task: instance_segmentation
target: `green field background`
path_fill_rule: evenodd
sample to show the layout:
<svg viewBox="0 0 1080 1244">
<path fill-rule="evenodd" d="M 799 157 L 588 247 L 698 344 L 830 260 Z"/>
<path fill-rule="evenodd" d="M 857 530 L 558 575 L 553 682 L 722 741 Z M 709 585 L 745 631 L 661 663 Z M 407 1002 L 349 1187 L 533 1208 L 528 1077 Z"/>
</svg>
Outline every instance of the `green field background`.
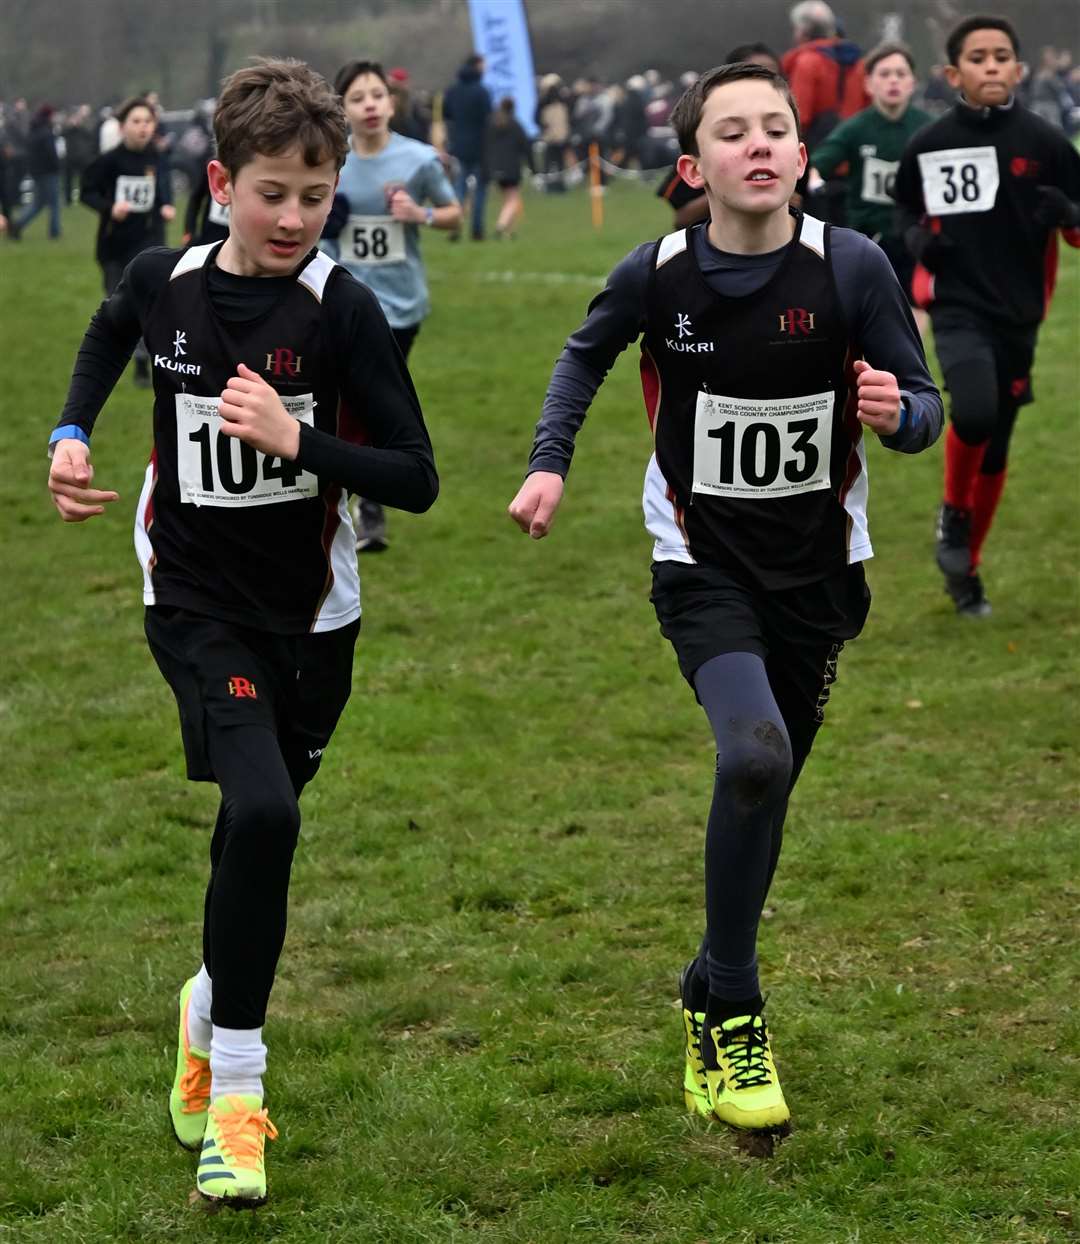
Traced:
<svg viewBox="0 0 1080 1244">
<path fill-rule="evenodd" d="M 146 649 L 131 520 L 150 443 L 150 398 L 123 377 L 93 437 L 98 483 L 123 497 L 102 519 L 65 527 L 47 499 L 45 442 L 62 404 L 76 346 L 100 296 L 89 211 L 69 209 L 61 242 L 46 242 L 42 217 L 21 244 L 0 245 L 0 493 L 3 517 L 0 904 L 0 1242 L 136 1241 L 591 1242 L 842 1244 L 1080 1240 L 1078 763 L 1079 256 L 1069 251 L 1033 373 L 1038 402 L 1019 417 L 1008 486 L 984 562 L 991 619 L 957 619 L 932 562 L 942 446 L 912 459 L 869 445 L 873 610 L 864 635 L 844 652 L 826 723 L 796 794 L 759 948 L 778 1061 L 795 1129 L 768 1162 L 741 1153 L 727 1130 L 684 1115 L 677 975 L 700 936 L 702 836 L 711 793 L 711 735 L 654 623 L 639 495 L 650 443 L 632 350 L 616 365 L 587 419 L 553 536 L 531 543 L 504 516 L 521 479 L 551 364 L 608 270 L 634 244 L 669 228 L 668 209 L 641 185 L 615 185 L 596 233 L 584 193 L 530 197 L 518 240 L 479 245 L 424 235 L 435 309 L 413 350 L 413 371 L 440 466 L 442 496 L 427 516 L 390 515 L 390 552 L 361 562 L 365 609 L 352 702 L 305 803 L 286 946 L 268 1020 L 267 1104 L 282 1136 L 267 1151 L 272 1202 L 257 1214 L 210 1216 L 188 1205 L 194 1167 L 167 1129 L 177 988 L 197 966 L 213 789 L 184 782 L 175 707 Z"/>
</svg>

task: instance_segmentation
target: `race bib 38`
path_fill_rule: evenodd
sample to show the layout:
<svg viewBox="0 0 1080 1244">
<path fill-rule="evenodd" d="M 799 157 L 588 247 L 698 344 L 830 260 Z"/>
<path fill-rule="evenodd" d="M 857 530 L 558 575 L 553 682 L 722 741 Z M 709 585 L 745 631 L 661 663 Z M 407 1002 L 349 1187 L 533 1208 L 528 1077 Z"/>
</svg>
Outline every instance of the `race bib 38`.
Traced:
<svg viewBox="0 0 1080 1244">
<path fill-rule="evenodd" d="M 924 200 L 927 212 L 933 216 L 988 212 L 994 207 L 999 186 L 999 169 L 996 149 L 992 146 L 984 146 L 919 153 L 918 160 L 922 179 Z"/>
</svg>

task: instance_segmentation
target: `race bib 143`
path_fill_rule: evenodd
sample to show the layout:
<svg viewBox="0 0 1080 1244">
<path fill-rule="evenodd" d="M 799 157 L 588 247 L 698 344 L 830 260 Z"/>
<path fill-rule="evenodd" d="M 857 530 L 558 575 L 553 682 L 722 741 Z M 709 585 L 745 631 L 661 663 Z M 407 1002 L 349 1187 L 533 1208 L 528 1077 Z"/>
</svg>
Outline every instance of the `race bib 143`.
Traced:
<svg viewBox="0 0 1080 1244">
<path fill-rule="evenodd" d="M 144 213 L 152 210 L 155 194 L 155 179 L 151 176 L 121 175 L 117 177 L 114 199 L 114 203 L 126 203 L 131 212 Z"/>
</svg>

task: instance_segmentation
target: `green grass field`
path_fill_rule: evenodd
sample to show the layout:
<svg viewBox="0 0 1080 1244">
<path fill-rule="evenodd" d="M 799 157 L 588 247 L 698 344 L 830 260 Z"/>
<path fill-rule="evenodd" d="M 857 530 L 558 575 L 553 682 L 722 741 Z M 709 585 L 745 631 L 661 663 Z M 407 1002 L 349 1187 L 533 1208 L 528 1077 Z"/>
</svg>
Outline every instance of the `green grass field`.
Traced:
<svg viewBox="0 0 1080 1244">
<path fill-rule="evenodd" d="M 760 949 L 776 1050 L 796 1129 L 767 1162 L 743 1154 L 724 1127 L 699 1125 L 683 1113 L 677 975 L 700 935 L 702 833 L 711 792 L 711 737 L 653 618 L 639 492 L 650 445 L 633 356 L 620 360 L 588 418 L 553 537 L 530 543 L 504 517 L 522 474 L 551 364 L 604 274 L 632 245 L 669 227 L 667 208 L 638 186 L 610 193 L 604 232 L 593 234 L 584 194 L 531 198 L 519 241 L 478 246 L 425 237 L 435 308 L 414 349 L 414 373 L 439 461 L 443 494 L 428 516 L 391 516 L 392 551 L 363 563 L 365 614 L 353 700 L 305 805 L 287 941 L 268 1021 L 268 1102 L 282 1137 L 268 1149 L 272 1202 L 257 1214 L 210 1216 L 188 1204 L 194 1161 L 172 1141 L 166 1117 L 179 983 L 196 968 L 213 789 L 184 782 L 175 707 L 146 649 L 130 522 L 149 448 L 150 400 L 123 378 L 94 435 L 97 482 L 123 496 L 107 517 L 69 528 L 47 500 L 45 441 L 62 404 L 74 352 L 100 294 L 89 212 L 71 208 L 61 243 L 46 243 L 42 217 L 21 245 L 0 245 L 4 550 L 0 938 L 0 1241 L 36 1242 L 251 1240 L 377 1242 L 935 1244 L 1080 1240 L 1078 763 L 1078 257 L 1070 251 L 1035 369 L 1038 404 L 1020 416 L 1009 484 L 985 564 L 994 617 L 981 624 L 955 618 L 931 559 L 942 449 L 912 459 L 870 446 L 873 614 L 862 638 L 845 651 L 825 726 L 795 796 Z"/>
</svg>

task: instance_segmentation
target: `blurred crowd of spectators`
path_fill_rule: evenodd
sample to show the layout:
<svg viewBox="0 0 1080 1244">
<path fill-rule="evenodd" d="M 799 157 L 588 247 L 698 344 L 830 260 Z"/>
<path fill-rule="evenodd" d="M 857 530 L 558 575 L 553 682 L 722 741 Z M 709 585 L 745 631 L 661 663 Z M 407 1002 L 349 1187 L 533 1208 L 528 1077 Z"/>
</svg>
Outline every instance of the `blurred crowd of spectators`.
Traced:
<svg viewBox="0 0 1080 1244">
<path fill-rule="evenodd" d="M 698 76 L 691 68 L 671 79 L 651 67 L 612 84 L 590 75 L 567 82 L 555 71 L 538 77 L 536 110 L 533 118 L 515 118 L 536 124 L 539 140 L 533 149 L 518 152 L 536 176 L 537 185 L 556 192 L 578 178 L 591 144 L 596 144 L 607 165 L 630 170 L 663 169 L 679 154 L 669 118 L 677 98 Z M 46 101 L 31 107 L 25 97 L 0 102 L 0 228 L 5 217 L 11 237 L 18 237 L 20 218 L 48 211 L 50 237 L 60 236 L 61 206 L 77 200 L 80 176 L 91 160 L 119 142 L 118 128 L 109 105 L 96 110 L 86 103 L 60 108 Z M 395 109 L 392 128 L 403 135 L 436 145 L 459 178 L 471 185 L 501 179 L 508 148 L 505 100 L 490 100 L 481 108 L 477 102 L 483 63 L 473 55 L 445 92 L 415 86 L 406 68 L 396 67 L 387 72 Z M 1021 101 L 1046 120 L 1073 135 L 1080 132 L 1080 70 L 1068 49 L 1045 45 L 1029 69 L 1020 90 Z M 190 183 L 201 178 L 212 149 L 212 99 L 172 112 L 163 110 L 156 92 L 144 92 L 160 119 L 154 145 L 168 156 L 173 174 Z M 845 80 L 844 56 L 857 69 L 859 49 L 843 37 L 842 23 L 837 23 L 832 39 L 816 38 L 812 22 L 801 27 L 795 18 L 816 12 L 820 0 L 805 0 L 792 11 L 795 46 L 778 58 L 799 99 L 802 66 L 811 64 L 810 52 L 823 52 L 840 66 L 841 82 Z M 932 65 L 913 100 L 925 112 L 940 113 L 954 102 L 941 65 Z M 861 77 L 847 77 L 847 89 L 858 91 Z M 518 129 L 512 143 L 520 148 Z"/>
</svg>

